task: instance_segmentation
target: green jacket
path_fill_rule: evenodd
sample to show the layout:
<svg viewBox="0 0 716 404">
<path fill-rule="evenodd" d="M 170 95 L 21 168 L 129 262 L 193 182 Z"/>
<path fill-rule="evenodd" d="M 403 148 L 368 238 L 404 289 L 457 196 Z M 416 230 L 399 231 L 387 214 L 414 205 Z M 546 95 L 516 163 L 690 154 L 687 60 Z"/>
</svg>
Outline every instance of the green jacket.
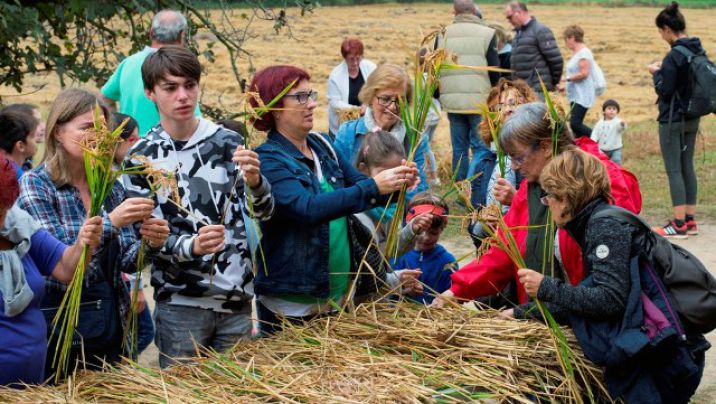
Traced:
<svg viewBox="0 0 716 404">
<path fill-rule="evenodd" d="M 444 37 L 438 37 L 437 48 L 444 48 L 457 57 L 457 64 L 471 66 L 487 66 L 487 54 L 491 43 L 495 34 L 495 30 L 484 25 L 482 19 L 473 15 L 456 15 L 452 24 L 447 26 Z M 487 72 L 468 69 L 456 69 L 443 71 L 440 78 L 440 103 L 447 112 L 454 113 L 475 113 L 478 108 L 478 104 L 485 102 L 488 94 L 491 89 L 491 83 Z"/>
</svg>

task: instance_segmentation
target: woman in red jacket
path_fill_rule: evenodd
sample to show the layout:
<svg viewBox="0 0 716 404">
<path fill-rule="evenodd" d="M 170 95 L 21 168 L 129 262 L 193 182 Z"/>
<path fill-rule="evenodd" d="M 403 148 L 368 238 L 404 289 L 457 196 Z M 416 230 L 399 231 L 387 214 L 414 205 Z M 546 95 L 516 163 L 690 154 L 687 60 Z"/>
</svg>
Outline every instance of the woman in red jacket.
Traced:
<svg viewBox="0 0 716 404">
<path fill-rule="evenodd" d="M 504 220 L 516 242 L 528 267 L 537 269 L 548 275 L 564 279 L 575 285 L 582 280 L 582 266 L 581 251 L 576 242 L 563 231 L 557 231 L 554 240 L 554 245 L 549 245 L 548 228 L 555 232 L 556 226 L 546 226 L 551 221 L 547 207 L 541 204 L 540 200 L 545 194 L 539 183 L 539 177 L 543 169 L 552 159 L 554 150 L 552 142 L 552 123 L 548 117 L 546 105 L 537 101 L 519 106 L 505 123 L 500 133 L 500 146 L 511 157 L 513 168 L 521 173 L 525 178 L 517 193 L 512 189 L 511 206 Z M 434 301 L 434 305 L 441 307 L 451 298 L 456 298 L 469 300 L 498 293 L 504 289 L 512 279 L 517 280 L 517 268 L 504 251 L 493 245 L 485 254 L 461 268 L 453 274 L 451 288 Z M 598 150 L 598 145 L 586 137 L 575 141 L 566 124 L 556 138 L 556 154 L 578 147 L 598 157 L 606 167 L 610 178 L 613 196 L 617 205 L 638 213 L 641 209 L 641 197 L 637 180 L 632 174 L 612 162 Z M 528 298 L 522 285 L 517 281 L 518 303 L 526 303 Z"/>
</svg>

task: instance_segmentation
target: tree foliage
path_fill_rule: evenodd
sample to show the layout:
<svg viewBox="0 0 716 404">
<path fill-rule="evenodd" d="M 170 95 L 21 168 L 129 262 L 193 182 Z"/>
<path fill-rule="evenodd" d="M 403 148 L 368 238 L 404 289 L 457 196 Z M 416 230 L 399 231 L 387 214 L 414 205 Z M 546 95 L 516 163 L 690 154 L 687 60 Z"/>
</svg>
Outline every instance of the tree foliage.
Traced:
<svg viewBox="0 0 716 404">
<path fill-rule="evenodd" d="M 234 75 L 243 91 L 247 73 L 239 70 L 237 60 L 244 57 L 250 61 L 250 54 L 245 50 L 244 43 L 249 37 L 248 28 L 256 20 L 270 21 L 277 33 L 288 27 L 285 5 L 299 6 L 302 15 L 313 8 L 313 0 L 287 0 L 279 10 L 264 5 L 261 0 L 251 0 L 242 4 L 249 7 L 233 12 L 226 0 L 212 2 L 213 10 L 195 8 L 190 0 L 88 0 L 38 1 L 0 0 L 0 86 L 10 86 L 21 93 L 26 75 L 47 72 L 56 72 L 62 87 L 69 82 L 82 82 L 95 81 L 100 85 L 105 82 L 124 57 L 141 49 L 150 42 L 148 36 L 153 14 L 160 10 L 169 8 L 181 11 L 186 15 L 189 25 L 186 37 L 191 48 L 210 62 L 214 62 L 214 49 L 217 44 L 226 48 Z M 210 40 L 201 46 L 194 37 L 198 30 L 208 31 Z"/>
</svg>

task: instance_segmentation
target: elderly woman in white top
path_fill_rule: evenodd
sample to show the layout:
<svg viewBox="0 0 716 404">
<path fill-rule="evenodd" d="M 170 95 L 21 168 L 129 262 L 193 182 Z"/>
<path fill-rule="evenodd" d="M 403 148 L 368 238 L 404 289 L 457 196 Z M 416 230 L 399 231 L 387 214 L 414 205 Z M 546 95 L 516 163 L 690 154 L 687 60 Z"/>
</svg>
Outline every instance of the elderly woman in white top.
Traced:
<svg viewBox="0 0 716 404">
<path fill-rule="evenodd" d="M 564 37 L 566 45 L 573 53 L 573 57 L 567 63 L 565 76 L 567 97 L 570 103 L 572 108 L 570 120 L 570 126 L 575 137 L 583 136 L 588 137 L 591 135 L 591 129 L 583 123 L 587 110 L 594 104 L 596 96 L 592 68 L 594 61 L 593 55 L 583 42 L 584 36 L 584 30 L 575 24 L 566 28 L 564 32 Z"/>
<path fill-rule="evenodd" d="M 327 94 L 328 101 L 329 131 L 330 135 L 334 137 L 338 131 L 340 124 L 338 114 L 338 110 L 353 107 L 351 106 L 360 107 L 362 104 L 358 98 L 358 95 L 363 85 L 372 71 L 376 68 L 376 64 L 368 60 L 363 60 L 364 47 L 362 41 L 357 38 L 346 38 L 341 45 L 341 54 L 344 60 L 332 70 L 329 76 Z M 365 110 L 361 109 L 361 116 Z"/>
</svg>

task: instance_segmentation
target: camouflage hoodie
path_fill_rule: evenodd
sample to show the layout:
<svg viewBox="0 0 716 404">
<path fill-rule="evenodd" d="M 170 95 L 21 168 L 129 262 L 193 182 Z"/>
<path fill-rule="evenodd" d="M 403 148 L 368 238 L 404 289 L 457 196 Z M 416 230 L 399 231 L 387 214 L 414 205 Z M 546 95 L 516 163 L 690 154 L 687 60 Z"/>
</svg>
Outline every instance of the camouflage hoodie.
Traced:
<svg viewBox="0 0 716 404">
<path fill-rule="evenodd" d="M 262 221 L 270 218 L 275 208 L 268 181 L 262 176 L 261 185 L 248 196 L 243 192 L 244 182 L 239 179 L 236 191 L 232 192 L 238 170 L 231 160 L 237 145 L 243 142 L 239 134 L 201 118 L 197 130 L 187 141 L 173 141 L 160 125 L 154 128 L 130 150 L 126 163 L 128 167 L 140 164 L 136 156 L 146 156 L 153 166 L 174 173 L 177 180 L 181 206 L 193 215 L 179 209 L 168 199 L 169 191 L 163 188 L 152 195 L 146 177 L 139 175 L 125 176 L 124 182 L 128 197 L 149 197 L 158 202 L 153 215 L 169 221 L 170 234 L 165 244 L 154 258 L 151 283 L 154 288 L 156 301 L 226 312 L 237 310 L 253 296 L 253 265 L 248 243 L 244 217 L 251 217 L 249 210 L 253 211 L 253 216 Z M 192 252 L 193 241 L 203 221 L 212 224 L 219 224 L 230 194 L 232 198 L 224 222 L 226 229 L 226 249 L 217 255 L 213 279 L 210 274 L 213 255 L 194 256 Z M 251 199 L 252 205 L 248 205 L 247 197 Z"/>
</svg>

